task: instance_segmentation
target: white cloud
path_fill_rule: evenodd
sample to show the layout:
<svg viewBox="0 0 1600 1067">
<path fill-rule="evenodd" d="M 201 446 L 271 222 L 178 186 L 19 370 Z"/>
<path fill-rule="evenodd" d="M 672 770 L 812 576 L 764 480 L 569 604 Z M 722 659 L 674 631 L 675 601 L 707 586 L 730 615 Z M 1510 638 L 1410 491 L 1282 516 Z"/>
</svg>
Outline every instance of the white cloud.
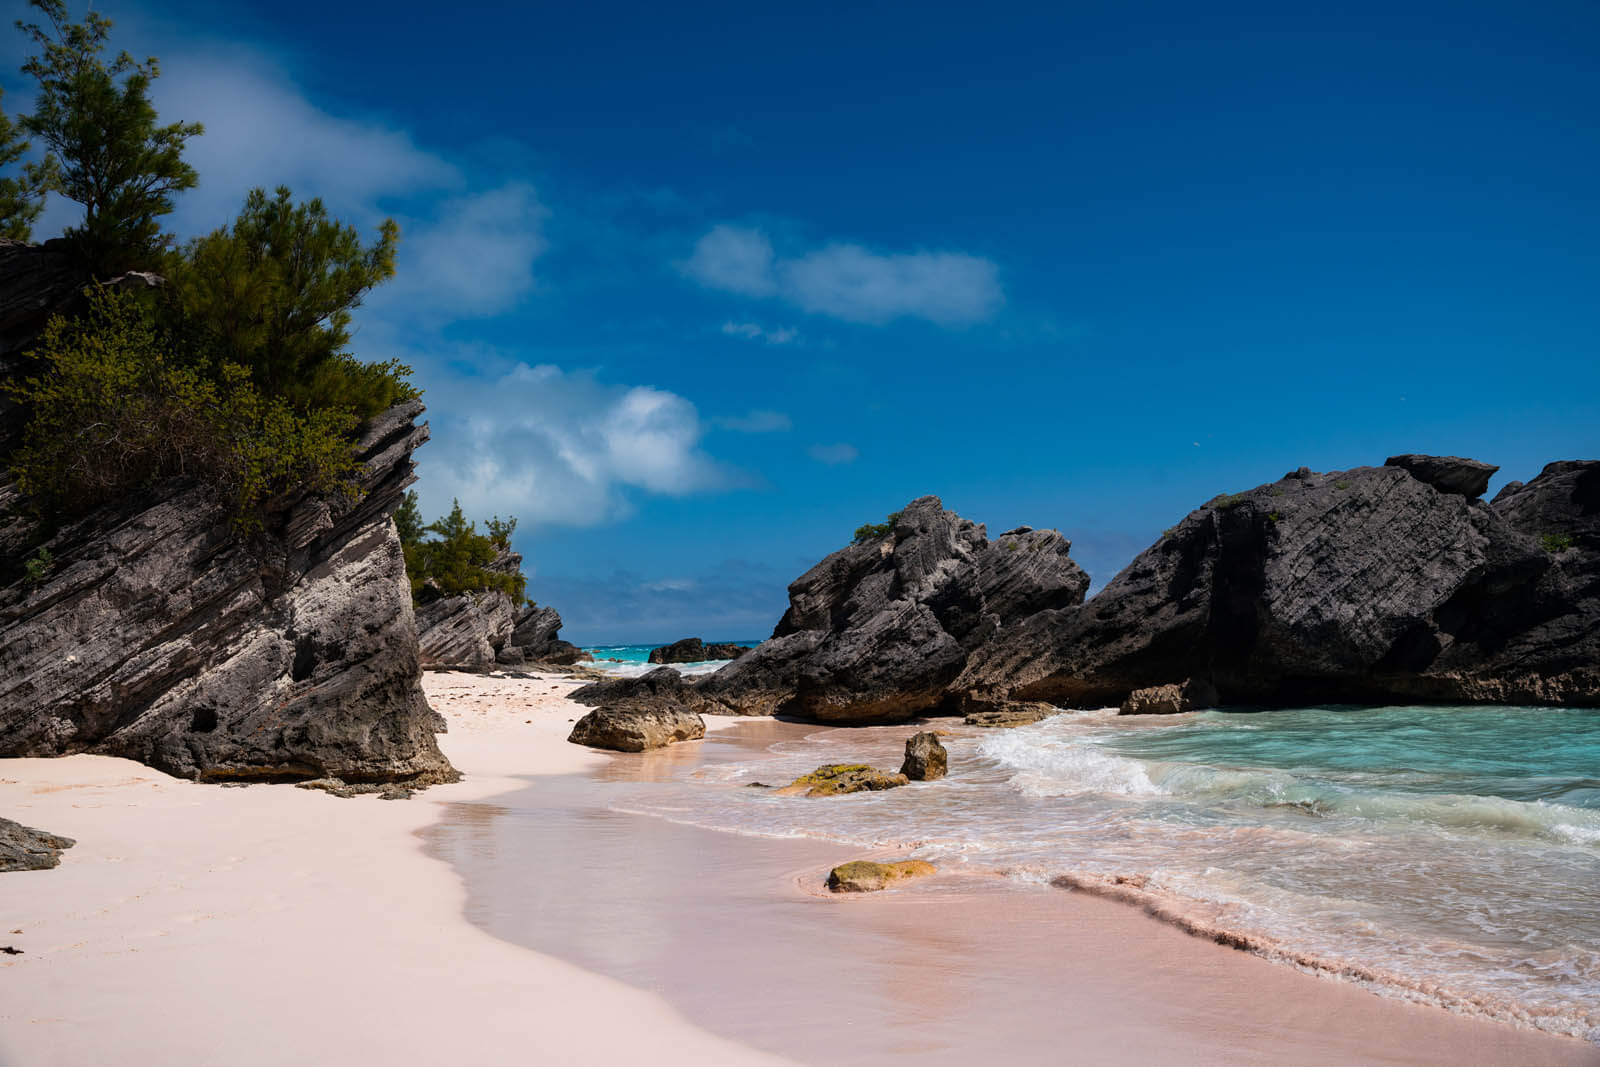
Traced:
<svg viewBox="0 0 1600 1067">
<path fill-rule="evenodd" d="M 630 513 L 630 490 L 677 496 L 734 487 L 739 476 L 715 461 L 699 447 L 705 428 L 693 404 L 674 393 L 646 386 L 609 385 L 584 372 L 570 373 L 554 366 L 519 363 L 493 380 L 443 378 L 427 390 L 434 421 L 432 441 L 418 455 L 423 510 L 427 514 L 442 513 L 456 497 L 469 514 L 516 514 L 526 528 L 542 524 L 595 525 Z"/>
<path fill-rule="evenodd" d="M 798 342 L 800 334 L 796 327 L 784 327 L 768 328 L 752 322 L 737 323 L 729 321 L 721 325 L 720 332 L 726 336 L 736 337 L 772 345 L 782 345 Z"/>
<path fill-rule="evenodd" d="M 396 278 L 375 293 L 373 302 L 387 314 L 401 316 L 434 313 L 453 319 L 490 316 L 506 312 L 535 289 L 534 263 L 547 247 L 542 227 L 549 214 L 530 185 L 514 181 L 498 188 L 443 203 L 437 221 L 403 224 Z"/>
<path fill-rule="evenodd" d="M 811 446 L 808 450 L 809 455 L 819 462 L 829 465 L 843 465 L 853 463 L 859 456 L 858 448 L 846 443 L 835 443 L 837 444 Z"/>
<path fill-rule="evenodd" d="M 769 238 L 762 231 L 726 225 L 717 225 L 700 238 L 690 259 L 679 265 L 683 272 L 705 286 L 748 296 L 759 297 L 772 295 L 776 290 L 773 274 L 774 250 Z"/>
<path fill-rule="evenodd" d="M 742 433 L 761 433 L 784 432 L 792 430 L 792 422 L 789 416 L 779 412 L 763 410 L 754 410 L 743 416 L 721 416 L 711 419 L 712 423 L 719 428 Z"/>
<path fill-rule="evenodd" d="M 921 318 L 940 325 L 958 325 L 982 321 L 992 316 L 1004 302 L 996 265 L 988 259 L 957 253 L 876 254 L 857 245 L 835 244 L 779 264 L 780 285 L 787 299 L 804 310 L 854 322 L 880 324 L 902 317 Z"/>
<path fill-rule="evenodd" d="M 990 319 L 1006 301 L 995 263 L 987 258 L 954 252 L 879 253 L 852 243 L 834 243 L 791 257 L 778 257 L 769 237 L 761 230 L 720 223 L 701 237 L 691 258 L 679 265 L 684 274 L 706 287 L 750 297 L 775 297 L 808 312 L 876 326 L 901 318 L 919 318 L 944 326 L 966 325 Z M 769 337 L 758 324 L 729 322 L 722 332 L 755 340 Z"/>
</svg>

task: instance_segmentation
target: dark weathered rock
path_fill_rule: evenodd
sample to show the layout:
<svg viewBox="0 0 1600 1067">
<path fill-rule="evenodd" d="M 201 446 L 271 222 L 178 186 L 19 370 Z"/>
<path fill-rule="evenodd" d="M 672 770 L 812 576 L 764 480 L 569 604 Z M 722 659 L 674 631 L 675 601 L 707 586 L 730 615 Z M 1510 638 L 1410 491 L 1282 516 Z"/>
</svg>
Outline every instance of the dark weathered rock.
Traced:
<svg viewBox="0 0 1600 1067">
<path fill-rule="evenodd" d="M 702 639 L 695 637 L 681 639 L 671 644 L 653 649 L 648 655 L 647 662 L 654 664 L 675 664 L 699 662 L 709 658 L 706 654 L 706 647 Z"/>
<path fill-rule="evenodd" d="M 948 753 L 935 732 L 923 730 L 907 740 L 904 760 L 899 773 L 914 781 L 927 781 L 942 778 L 946 775 L 948 766 Z"/>
<path fill-rule="evenodd" d="M 577 702 L 588 706 L 632 710 L 665 710 L 680 709 L 698 713 L 706 709 L 706 700 L 676 671 L 669 667 L 662 667 L 638 677 L 628 678 L 613 678 L 595 682 L 574 691 L 570 697 Z"/>
<path fill-rule="evenodd" d="M 673 743 L 701 738 L 705 732 L 704 722 L 698 714 L 675 707 L 657 708 L 620 708 L 602 707 L 580 718 L 569 737 L 570 742 L 586 746 L 628 752 L 637 752 L 666 746 Z"/>
<path fill-rule="evenodd" d="M 731 643 L 713 643 L 705 646 L 706 659 L 711 661 L 720 660 L 731 660 L 739 658 L 750 650 L 747 646 Z"/>
<path fill-rule="evenodd" d="M 1216 692 L 1207 681 L 1190 679 L 1181 684 L 1173 683 L 1135 690 L 1122 702 L 1119 713 L 1123 715 L 1150 714 L 1175 714 L 1216 706 Z"/>
<path fill-rule="evenodd" d="M 75 840 L 22 825 L 0 816 L 0 872 L 8 872 L 49 869 L 59 865 L 61 852 L 75 845 Z"/>
<path fill-rule="evenodd" d="M 1476 500 L 1485 492 L 1493 475 L 1499 470 L 1498 466 L 1460 457 L 1443 457 L 1413 454 L 1390 456 L 1385 462 L 1386 466 L 1402 467 L 1418 479 L 1442 492 L 1461 495 Z"/>
<path fill-rule="evenodd" d="M 826 885 L 832 892 L 870 892 L 879 891 L 899 882 L 936 873 L 936 869 L 932 864 L 918 860 L 909 860 L 889 863 L 881 863 L 869 861 L 853 861 L 831 869 Z"/>
<path fill-rule="evenodd" d="M 1600 586 L 1588 534 L 1588 464 L 1556 465 L 1527 485 L 1503 492 L 1493 506 L 1438 489 L 1397 465 L 1320 475 L 1302 470 L 1242 494 L 1215 498 L 1183 520 L 1081 608 L 1046 612 L 1021 621 L 974 657 L 958 683 L 975 703 L 1031 698 L 1078 706 L 1118 704 L 1132 691 L 1184 677 L 1211 682 L 1223 702 L 1266 705 L 1408 701 L 1600 704 Z M 1550 552 L 1531 527 L 1570 524 L 1571 549 Z"/>
<path fill-rule="evenodd" d="M 833 553 L 789 586 L 790 607 L 770 639 L 698 684 L 714 711 L 749 714 L 790 714 L 827 721 L 876 722 L 904 720 L 949 703 L 952 685 L 972 652 L 1005 626 L 1036 613 L 1080 603 L 1089 579 L 1068 556 L 1070 545 L 1059 533 L 1022 528 L 989 542 L 984 528 L 943 509 L 937 497 L 925 497 L 909 503 L 886 534 Z"/>
<path fill-rule="evenodd" d="M 910 782 L 905 774 L 885 772 L 864 764 L 834 764 L 820 766 L 814 771 L 801 776 L 775 792 L 786 795 L 801 794 L 810 797 L 830 796 L 866 791 L 881 791 L 906 785 Z"/>
<path fill-rule="evenodd" d="M 233 537 L 226 514 L 205 490 L 175 482 L 115 503 L 56 531 L 42 542 L 55 561 L 37 582 L 24 577 L 17 553 L 0 563 L 0 717 L 0 755 L 52 755 L 91 752 L 130 757 L 179 776 L 206 780 L 338 778 L 345 781 L 437 781 L 455 776 L 433 738 L 445 725 L 422 694 L 415 627 L 401 548 L 390 516 L 413 477 L 412 451 L 428 437 L 427 427 L 413 425 L 423 406 L 415 401 L 381 414 L 365 427 L 357 447 L 364 493 L 358 501 L 303 497 L 279 502 L 256 539 Z M 10 479 L 0 479 L 0 545 L 36 544 L 40 537 Z"/>
</svg>

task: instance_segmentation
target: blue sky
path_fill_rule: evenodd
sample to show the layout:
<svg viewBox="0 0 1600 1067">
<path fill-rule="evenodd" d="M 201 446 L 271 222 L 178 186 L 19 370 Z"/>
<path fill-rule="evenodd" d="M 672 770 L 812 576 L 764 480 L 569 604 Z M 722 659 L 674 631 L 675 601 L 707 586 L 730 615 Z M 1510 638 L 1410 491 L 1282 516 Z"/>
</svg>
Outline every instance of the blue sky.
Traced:
<svg viewBox="0 0 1600 1067">
<path fill-rule="evenodd" d="M 1098 586 L 1196 504 L 1298 468 L 1345 469 L 1407 450 L 1467 455 L 1503 465 L 1495 484 L 1532 477 L 1546 460 L 1600 456 L 1600 121 L 1600 9 L 1591 3 L 966 5 L 538 4 L 521 8 L 360 3 L 107 3 L 116 43 L 163 60 L 156 96 L 164 118 L 206 122 L 189 155 L 202 176 L 171 221 L 186 235 L 227 222 L 250 186 L 287 184 L 368 230 L 390 215 L 404 228 L 399 276 L 359 313 L 358 353 L 412 362 L 428 397 L 434 440 L 419 455 L 424 511 L 517 514 L 532 596 L 559 609 L 579 643 L 764 636 L 785 607 L 784 586 L 856 528 L 927 492 L 996 533 L 1021 523 L 1062 529 Z M 19 34 L 3 52 L 7 109 L 26 107 Z"/>
</svg>

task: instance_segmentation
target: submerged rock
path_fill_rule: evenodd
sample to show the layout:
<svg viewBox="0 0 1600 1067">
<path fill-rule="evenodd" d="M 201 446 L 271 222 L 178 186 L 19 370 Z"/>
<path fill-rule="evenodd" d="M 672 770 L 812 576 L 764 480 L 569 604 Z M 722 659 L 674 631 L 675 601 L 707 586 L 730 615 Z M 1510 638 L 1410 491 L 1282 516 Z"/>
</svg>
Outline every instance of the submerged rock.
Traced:
<svg viewBox="0 0 1600 1067">
<path fill-rule="evenodd" d="M 571 743 L 624 752 L 637 752 L 663 747 L 678 742 L 702 738 L 705 733 L 704 722 L 698 714 L 677 708 L 633 709 L 604 707 L 591 712 L 579 719 L 568 739 Z"/>
<path fill-rule="evenodd" d="M 937 497 L 924 497 L 910 503 L 883 534 L 834 552 L 789 586 L 790 607 L 770 639 L 698 684 L 713 710 L 733 714 L 790 714 L 823 721 L 867 723 L 905 720 L 948 703 L 954 696 L 951 686 L 974 651 L 1006 626 L 1034 614 L 1080 603 L 1089 579 L 1069 557 L 1070 544 L 1056 532 L 1017 528 L 990 542 L 984 528 L 945 510 Z"/>
<path fill-rule="evenodd" d="M 0 872 L 8 872 L 49 869 L 59 865 L 61 852 L 77 843 L 72 839 L 23 825 L 0 816 Z"/>
<path fill-rule="evenodd" d="M 812 797 L 838 795 L 864 791 L 881 791 L 909 784 L 909 778 L 905 774 L 884 772 L 865 764 L 834 764 L 822 766 L 775 791 L 785 795 L 803 794 Z"/>
<path fill-rule="evenodd" d="M 1008 728 L 1034 724 L 1046 718 L 1063 713 L 1060 709 L 1051 704 L 1038 701 L 1002 701 L 994 704 L 975 704 L 967 712 L 963 721 L 968 725 L 984 728 Z"/>
<path fill-rule="evenodd" d="M 881 863 L 869 861 L 853 861 L 831 869 L 826 885 L 832 892 L 868 892 L 879 891 L 899 882 L 936 873 L 936 869 L 932 864 L 918 860 L 909 860 L 889 863 Z"/>
<path fill-rule="evenodd" d="M 948 753 L 935 732 L 922 731 L 907 739 L 904 760 L 899 773 L 914 781 L 927 781 L 942 778 L 947 774 Z"/>
</svg>

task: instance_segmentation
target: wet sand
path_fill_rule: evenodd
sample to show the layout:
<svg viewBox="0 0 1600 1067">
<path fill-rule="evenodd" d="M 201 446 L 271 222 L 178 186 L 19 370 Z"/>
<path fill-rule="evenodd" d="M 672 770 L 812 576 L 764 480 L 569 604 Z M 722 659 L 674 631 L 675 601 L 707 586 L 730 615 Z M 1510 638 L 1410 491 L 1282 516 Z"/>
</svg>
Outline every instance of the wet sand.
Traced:
<svg viewBox="0 0 1600 1067">
<path fill-rule="evenodd" d="M 822 881 L 831 866 L 863 854 L 816 840 L 779 840 L 719 832 L 608 810 L 608 784 L 690 773 L 704 761 L 734 759 L 816 728 L 768 721 L 714 727 L 709 739 L 646 755 L 615 754 L 591 774 L 541 778 L 516 794 L 446 807 L 443 821 L 422 834 L 431 854 L 450 861 L 467 881 L 467 918 L 495 935 L 661 995 L 697 1024 L 748 1045 L 814 1064 L 879 1063 L 903 1058 L 921 1063 L 1108 1061 L 1190 1063 L 1600 1064 L 1600 1050 L 1588 1044 L 1375 995 L 1358 985 L 1306 973 L 1196 938 L 1112 900 L 982 876 L 944 875 L 881 894 L 839 897 L 826 892 Z"/>
</svg>

